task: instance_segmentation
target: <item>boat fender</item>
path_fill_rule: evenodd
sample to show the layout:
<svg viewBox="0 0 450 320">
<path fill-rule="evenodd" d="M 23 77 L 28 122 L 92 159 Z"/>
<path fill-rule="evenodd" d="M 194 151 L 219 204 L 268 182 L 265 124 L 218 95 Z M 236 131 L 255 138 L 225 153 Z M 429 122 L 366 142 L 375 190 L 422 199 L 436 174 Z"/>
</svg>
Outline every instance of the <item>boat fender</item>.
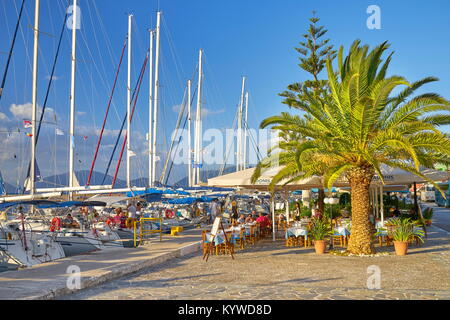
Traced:
<svg viewBox="0 0 450 320">
<path fill-rule="evenodd" d="M 175 217 L 175 213 L 171 210 L 170 209 L 166 209 L 165 214 L 166 218 L 171 219 L 173 219 Z"/>
<path fill-rule="evenodd" d="M 53 232 L 61 230 L 61 219 L 58 217 L 56 217 L 52 219 L 50 227 L 50 232 Z"/>
</svg>

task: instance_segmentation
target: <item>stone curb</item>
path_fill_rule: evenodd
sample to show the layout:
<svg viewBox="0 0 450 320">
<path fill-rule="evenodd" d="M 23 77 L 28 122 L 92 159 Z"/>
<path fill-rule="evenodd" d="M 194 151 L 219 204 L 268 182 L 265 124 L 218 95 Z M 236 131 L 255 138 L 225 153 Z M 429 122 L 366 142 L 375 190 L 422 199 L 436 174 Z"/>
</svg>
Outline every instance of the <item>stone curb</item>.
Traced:
<svg viewBox="0 0 450 320">
<path fill-rule="evenodd" d="M 125 276 L 162 263 L 172 259 L 182 257 L 201 250 L 201 241 L 198 241 L 177 249 L 155 256 L 143 261 L 135 262 L 130 264 L 105 273 L 101 275 L 92 277 L 82 277 L 81 282 L 81 288 L 80 290 L 67 288 L 66 281 L 57 282 L 56 288 L 49 289 L 41 294 L 22 298 L 22 300 L 51 300 L 89 288 L 98 286 L 108 281 L 114 280 Z"/>
</svg>

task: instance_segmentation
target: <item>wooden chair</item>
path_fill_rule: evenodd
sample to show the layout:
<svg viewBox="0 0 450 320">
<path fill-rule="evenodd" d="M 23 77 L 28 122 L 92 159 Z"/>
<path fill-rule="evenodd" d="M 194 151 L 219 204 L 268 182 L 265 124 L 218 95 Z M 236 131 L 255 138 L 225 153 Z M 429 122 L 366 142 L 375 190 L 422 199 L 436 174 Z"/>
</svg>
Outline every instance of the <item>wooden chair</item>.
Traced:
<svg viewBox="0 0 450 320">
<path fill-rule="evenodd" d="M 245 228 L 241 228 L 240 231 L 239 236 L 234 238 L 236 239 L 236 244 L 239 245 L 240 250 L 245 248 L 246 237 L 245 239 Z"/>
<path fill-rule="evenodd" d="M 386 246 L 389 246 L 389 237 L 386 235 L 378 235 L 378 242 L 381 248 L 383 246 L 383 242 L 384 244 L 385 242 Z"/>
<path fill-rule="evenodd" d="M 256 240 L 258 241 L 262 239 L 261 230 L 261 228 L 260 223 L 256 223 L 256 234 L 257 232 Z"/>
<path fill-rule="evenodd" d="M 256 226 L 251 226 L 250 229 L 249 236 L 247 236 L 246 241 L 249 244 L 254 245 L 256 244 L 257 236 Z"/>
<path fill-rule="evenodd" d="M 235 250 L 234 244 L 233 241 L 233 232 L 229 231 L 226 232 L 226 238 L 229 240 L 227 241 L 221 245 L 222 253 L 225 254 L 234 254 Z"/>
<path fill-rule="evenodd" d="M 286 247 L 295 247 L 297 245 L 298 241 L 298 239 L 294 236 L 289 236 L 286 240 Z"/>
<path fill-rule="evenodd" d="M 214 254 L 214 243 L 211 243 L 207 238 L 207 230 L 203 230 L 202 233 L 202 247 L 203 255 L 204 255 L 209 251 L 210 254 Z"/>
<path fill-rule="evenodd" d="M 306 236 L 300 236 L 298 239 L 298 245 L 301 247 L 306 247 L 304 248 L 311 246 L 312 244 L 311 238 Z"/>
<path fill-rule="evenodd" d="M 332 236 L 333 246 L 338 246 L 344 247 L 345 245 L 345 240 L 343 235 L 339 235 L 335 234 Z"/>
</svg>

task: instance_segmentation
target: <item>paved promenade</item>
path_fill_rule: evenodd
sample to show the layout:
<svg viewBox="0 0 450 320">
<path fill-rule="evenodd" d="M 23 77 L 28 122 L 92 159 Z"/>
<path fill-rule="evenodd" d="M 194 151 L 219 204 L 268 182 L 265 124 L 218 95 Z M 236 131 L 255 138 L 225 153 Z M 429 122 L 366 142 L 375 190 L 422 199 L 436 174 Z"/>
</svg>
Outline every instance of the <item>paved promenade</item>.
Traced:
<svg viewBox="0 0 450 320">
<path fill-rule="evenodd" d="M 71 271 L 67 269 L 72 266 L 78 267 L 81 272 L 80 284 L 83 289 L 98 285 L 157 264 L 161 264 L 176 258 L 200 251 L 201 230 L 197 229 L 184 232 L 181 236 L 175 237 L 164 235 L 163 242 L 159 242 L 159 237 L 146 245 L 136 248 L 112 248 L 85 255 L 71 257 L 40 265 L 32 268 L 0 273 L 0 300 L 9 299 L 53 299 L 73 292 L 67 285 Z M 69 283 L 76 284 L 74 280 Z"/>
<path fill-rule="evenodd" d="M 160 265 L 156 265 L 133 275 L 64 297 L 64 299 L 128 299 L 132 300 L 149 299 L 181 300 L 188 299 L 198 300 L 207 299 L 219 300 L 226 299 L 254 299 L 258 300 L 273 299 L 293 300 L 298 299 L 324 299 L 328 300 L 351 299 L 450 299 L 450 239 L 447 232 L 431 226 L 428 230 L 428 239 L 424 245 L 410 248 L 409 255 L 402 257 L 395 256 L 392 248 L 380 247 L 379 252 L 386 251 L 392 254 L 375 257 L 347 257 L 331 255 L 316 255 L 313 248 L 285 248 L 283 241 L 273 242 L 267 239 L 254 246 L 237 253 L 234 261 L 228 256 L 212 256 L 206 264 L 198 252 L 183 258 L 177 258 Z M 381 287 L 378 291 L 367 289 L 368 270 L 369 266 L 377 266 L 381 272 Z"/>
</svg>

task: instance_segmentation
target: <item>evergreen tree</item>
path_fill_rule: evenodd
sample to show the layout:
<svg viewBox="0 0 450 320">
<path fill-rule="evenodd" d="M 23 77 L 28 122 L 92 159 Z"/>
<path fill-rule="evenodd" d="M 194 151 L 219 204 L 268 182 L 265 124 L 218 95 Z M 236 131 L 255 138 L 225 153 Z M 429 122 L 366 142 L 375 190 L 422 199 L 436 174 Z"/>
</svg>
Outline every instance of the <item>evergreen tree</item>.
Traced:
<svg viewBox="0 0 450 320">
<path fill-rule="evenodd" d="M 322 39 L 328 31 L 324 26 L 317 25 L 320 20 L 316 15 L 316 11 L 313 11 L 313 17 L 309 20 L 311 23 L 308 29 L 308 33 L 303 35 L 304 41 L 300 42 L 300 47 L 295 49 L 300 55 L 300 62 L 299 67 L 311 75 L 312 79 L 307 81 L 295 83 L 288 86 L 288 90 L 279 95 L 286 99 L 282 102 L 292 108 L 301 109 L 308 101 L 306 92 L 312 92 L 317 99 L 324 99 L 329 93 L 328 81 L 319 79 L 320 74 L 326 66 L 326 62 L 329 57 L 332 61 L 336 56 L 336 52 L 330 43 L 330 39 Z M 324 212 L 324 202 L 325 194 L 323 189 L 319 189 L 319 193 L 318 206 L 320 211 Z"/>
</svg>

